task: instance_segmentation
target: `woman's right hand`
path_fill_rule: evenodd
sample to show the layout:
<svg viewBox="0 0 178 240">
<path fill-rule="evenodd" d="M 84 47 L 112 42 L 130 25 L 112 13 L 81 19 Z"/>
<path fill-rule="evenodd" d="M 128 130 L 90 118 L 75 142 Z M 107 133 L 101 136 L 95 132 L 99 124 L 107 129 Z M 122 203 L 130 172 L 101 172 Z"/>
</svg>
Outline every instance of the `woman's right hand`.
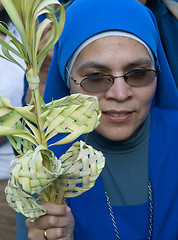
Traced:
<svg viewBox="0 0 178 240">
<path fill-rule="evenodd" d="M 65 204 L 60 205 L 54 204 L 47 202 L 42 202 L 40 205 L 44 206 L 46 209 L 46 215 L 40 217 L 33 222 L 30 222 L 28 219 L 26 222 L 26 226 L 28 230 L 28 239 L 31 240 L 43 240 L 45 239 L 44 235 L 44 231 L 46 232 L 46 236 L 48 240 L 71 240 L 73 239 L 74 219 L 70 208 Z"/>
</svg>

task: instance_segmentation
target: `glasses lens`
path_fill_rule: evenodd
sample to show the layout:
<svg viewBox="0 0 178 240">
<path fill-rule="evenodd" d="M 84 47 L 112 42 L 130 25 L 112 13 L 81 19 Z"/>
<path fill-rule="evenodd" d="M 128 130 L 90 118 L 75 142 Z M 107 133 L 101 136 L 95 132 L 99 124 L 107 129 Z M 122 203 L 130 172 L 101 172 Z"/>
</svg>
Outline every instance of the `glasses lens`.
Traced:
<svg viewBox="0 0 178 240">
<path fill-rule="evenodd" d="M 80 84 L 84 91 L 88 92 L 93 93 L 103 92 L 109 89 L 113 84 L 113 77 L 109 75 L 101 75 L 97 76 L 94 76 L 85 78 L 81 83 L 82 84 Z"/>
<path fill-rule="evenodd" d="M 137 69 L 135 70 L 134 70 L 130 72 L 129 72 L 125 75 L 125 79 L 128 85 L 135 87 L 139 87 L 148 85 L 149 84 L 155 79 L 156 73 L 154 70 L 148 69 Z"/>
</svg>

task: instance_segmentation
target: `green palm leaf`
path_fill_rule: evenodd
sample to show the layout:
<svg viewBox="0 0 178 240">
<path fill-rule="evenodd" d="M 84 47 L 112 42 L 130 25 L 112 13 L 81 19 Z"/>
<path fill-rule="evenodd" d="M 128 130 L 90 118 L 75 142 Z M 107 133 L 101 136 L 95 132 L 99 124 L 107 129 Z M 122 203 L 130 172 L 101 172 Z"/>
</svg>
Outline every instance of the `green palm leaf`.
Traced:
<svg viewBox="0 0 178 240">
<path fill-rule="evenodd" d="M 97 151 L 83 142 L 75 142 L 67 152 L 58 159 L 49 148 L 48 141 L 59 133 L 69 133 L 66 137 L 52 144 L 56 145 L 70 143 L 82 134 L 92 131 L 98 126 L 101 113 L 98 106 L 98 102 L 97 97 L 80 94 L 76 94 L 45 104 L 39 92 L 39 72 L 42 64 L 49 51 L 53 48 L 54 44 L 58 41 L 63 29 L 65 18 L 65 10 L 58 0 L 1 0 L 6 10 L 17 29 L 21 37 L 20 42 L 9 29 L 9 31 L 0 23 L 0 30 L 10 37 L 9 41 L 0 40 L 4 55 L 0 56 L 22 67 L 11 54 L 14 54 L 24 60 L 26 67 L 25 71 L 29 87 L 32 93 L 31 103 L 27 106 L 23 107 L 13 107 L 8 99 L 0 97 L 0 135 L 6 135 L 12 145 L 19 154 L 11 163 L 11 177 L 6 188 L 6 198 L 10 206 L 18 212 L 20 212 L 33 221 L 38 217 L 45 214 L 45 209 L 36 203 L 43 198 L 43 200 L 61 203 L 68 197 L 74 197 L 91 188 L 94 184 L 101 171 L 104 166 L 104 158 L 101 152 Z M 43 32 L 48 25 L 51 27 L 49 37 L 41 51 L 38 51 Z M 58 6 L 60 10 L 59 19 L 56 18 L 54 10 L 54 4 Z M 38 17 L 44 13 L 46 18 L 39 26 Z M 33 194 L 37 195 L 39 199 L 34 199 Z"/>
</svg>

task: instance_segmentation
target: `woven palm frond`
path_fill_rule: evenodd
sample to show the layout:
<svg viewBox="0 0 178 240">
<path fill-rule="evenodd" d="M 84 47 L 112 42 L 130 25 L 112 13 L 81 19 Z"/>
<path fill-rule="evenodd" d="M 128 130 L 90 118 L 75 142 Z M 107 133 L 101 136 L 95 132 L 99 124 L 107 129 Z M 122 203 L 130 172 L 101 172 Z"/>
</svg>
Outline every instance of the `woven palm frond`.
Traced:
<svg viewBox="0 0 178 240">
<path fill-rule="evenodd" d="M 90 146 L 86 145 L 82 140 L 73 144 L 63 156 L 59 159 L 56 158 L 50 150 L 42 146 L 37 147 L 34 151 L 28 151 L 25 155 L 16 157 L 12 163 L 12 165 L 16 164 L 14 168 L 13 167 L 11 172 L 12 176 L 6 189 L 6 197 L 9 204 L 12 208 L 30 218 L 31 222 L 35 220 L 37 216 L 44 215 L 45 210 L 38 205 L 35 199 L 30 195 L 35 194 L 41 199 L 53 202 L 61 203 L 68 197 L 74 197 L 79 195 L 93 187 L 96 179 L 99 175 L 104 166 L 104 158 L 101 152 L 97 151 Z M 30 203 L 32 207 L 28 207 Z M 27 200 L 30 201 L 28 205 Z"/>
<path fill-rule="evenodd" d="M 59 133 L 72 133 L 68 135 L 68 136 L 53 145 L 61 144 L 65 144 L 73 141 L 82 134 L 90 132 L 94 130 L 98 126 L 101 113 L 98 106 L 98 101 L 96 97 L 82 94 L 73 94 L 64 98 L 57 100 L 45 105 L 43 109 L 44 113 L 40 117 L 40 121 L 44 123 L 43 129 L 46 129 L 45 137 L 47 141 L 54 136 Z"/>
<path fill-rule="evenodd" d="M 11 173 L 12 175 L 21 186 L 22 189 L 26 192 L 31 194 L 38 193 L 39 193 L 45 190 L 58 176 L 62 174 L 61 164 L 53 154 L 52 152 L 43 146 L 39 145 L 34 151 L 30 150 L 25 153 L 24 155 L 20 155 L 15 158 L 11 163 L 11 167 L 12 165 L 16 164 L 14 168 L 12 168 Z M 48 168 L 53 172 L 51 172 L 44 166 L 48 166 Z"/>
<path fill-rule="evenodd" d="M 11 136 L 7 136 L 7 137 L 10 142 L 12 146 L 16 151 L 19 155 L 25 154 L 28 150 L 35 150 L 35 145 L 26 139 L 20 138 L 21 137 Z"/>
<path fill-rule="evenodd" d="M 20 149 L 18 141 L 23 141 L 27 143 L 28 141 L 29 145 L 29 149 L 33 145 L 37 146 L 39 144 L 40 140 L 39 138 L 40 134 L 35 125 L 37 125 L 37 119 L 34 106 L 18 107 L 13 107 L 8 99 L 1 97 L 0 98 L 0 135 L 6 135 L 14 148 L 19 152 L 18 150 Z M 27 129 L 24 125 L 29 122 L 30 121 L 31 130 Z M 24 145 L 24 150 L 27 146 Z M 15 140 L 14 142 L 13 138 L 17 139 Z M 18 143 L 16 144 L 15 145 L 15 141 Z"/>
<path fill-rule="evenodd" d="M 55 201 L 61 203 L 67 198 L 75 197 L 79 195 L 93 187 L 97 178 L 101 172 L 105 164 L 105 158 L 101 152 L 94 149 L 82 141 L 73 144 L 71 148 L 69 148 L 67 152 L 58 159 L 62 162 L 62 167 L 64 170 L 61 176 L 56 179 L 51 186 L 56 192 L 54 197 Z"/>
<path fill-rule="evenodd" d="M 46 212 L 45 208 L 38 204 L 36 199 L 32 196 L 29 194 L 28 194 L 21 189 L 21 187 L 14 178 L 13 175 L 9 180 L 5 190 L 6 198 L 7 201 L 10 207 L 12 207 L 16 212 L 20 212 L 21 213 L 28 218 L 33 220 L 41 216 L 46 214 Z"/>
<path fill-rule="evenodd" d="M 7 201 L 12 208 L 21 213 L 33 221 L 38 217 L 45 214 L 45 210 L 42 206 L 38 205 L 38 201 L 42 200 L 60 203 L 64 202 L 65 198 L 78 196 L 92 187 L 104 166 L 104 158 L 101 152 L 97 151 L 83 142 L 77 142 L 63 155 L 58 159 L 49 148 L 52 145 L 57 145 L 69 143 L 77 139 L 80 135 L 88 133 L 94 130 L 98 125 L 101 114 L 96 97 L 80 94 L 76 94 L 45 104 L 40 94 L 39 87 L 40 80 L 39 73 L 42 63 L 50 50 L 58 40 L 62 32 L 65 19 L 65 10 L 58 0 L 1 0 L 2 4 L 19 32 L 21 39 L 19 40 L 0 23 L 0 31 L 10 37 L 9 44 L 0 38 L 0 42 L 4 56 L 0 56 L 10 61 L 20 65 L 11 55 L 12 53 L 24 60 L 26 67 L 26 76 L 32 95 L 31 101 L 29 105 L 24 107 L 13 107 L 8 99 L 0 97 L 0 135 L 6 135 L 12 145 L 19 154 L 11 163 L 11 177 L 6 188 L 6 195 Z M 47 41 L 40 51 L 39 47 L 45 28 L 50 24 L 50 29 L 49 36 Z M 65 133 L 68 135 L 59 141 L 49 145 L 49 140 L 59 133 Z M 45 14 L 45 19 L 38 25 L 38 18 L 38 17 Z M 59 18 L 57 18 L 53 10 L 58 5 Z"/>
<path fill-rule="evenodd" d="M 97 97 L 80 94 L 73 94 L 58 100 L 56 100 L 48 104 L 42 106 L 41 112 L 42 112 L 37 120 L 38 115 L 34 106 L 30 105 L 25 107 L 12 107 L 8 99 L 2 98 L 0 96 L 0 100 L 2 99 L 4 103 L 0 105 L 0 135 L 10 135 L 18 137 L 26 140 L 32 145 L 38 146 L 39 145 L 43 145 L 47 146 L 47 142 L 58 133 L 70 133 L 68 136 L 53 145 L 65 144 L 73 141 L 82 134 L 90 132 L 94 130 L 98 126 L 101 113 L 98 106 L 98 102 Z M 16 145 L 14 141 L 9 136 L 9 139 L 16 150 Z M 19 146 L 17 150 L 18 152 Z M 20 145 L 19 143 L 16 144 Z"/>
</svg>

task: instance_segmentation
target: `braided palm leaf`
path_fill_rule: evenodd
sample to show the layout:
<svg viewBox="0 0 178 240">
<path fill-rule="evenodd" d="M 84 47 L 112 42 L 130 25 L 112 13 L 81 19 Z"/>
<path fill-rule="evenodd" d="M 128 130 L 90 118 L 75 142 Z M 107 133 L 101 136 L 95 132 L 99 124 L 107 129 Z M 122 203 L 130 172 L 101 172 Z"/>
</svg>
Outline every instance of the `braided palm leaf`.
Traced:
<svg viewBox="0 0 178 240">
<path fill-rule="evenodd" d="M 62 203 L 68 197 L 74 197 L 79 195 L 93 186 L 104 165 L 104 158 L 101 152 L 97 151 L 83 142 L 76 142 L 58 159 L 50 149 L 49 140 L 59 133 L 67 133 L 67 136 L 51 145 L 59 145 L 73 142 L 76 139 L 81 135 L 92 131 L 98 126 L 101 113 L 98 106 L 98 102 L 97 97 L 80 94 L 76 94 L 45 104 L 39 92 L 39 71 L 44 59 L 49 51 L 54 45 L 60 36 L 64 23 L 64 9 L 57 0 L 1 0 L 5 8 L 15 25 L 21 36 L 21 41 L 17 40 L 12 32 L 6 30 L 0 22 L 0 31 L 2 31 L 11 38 L 10 42 L 14 45 L 14 48 L 4 41 L 0 40 L 4 55 L 2 57 L 19 65 L 11 55 L 11 51 L 26 62 L 26 75 L 32 94 L 31 102 L 28 106 L 22 107 L 16 107 L 12 106 L 9 100 L 0 96 L 0 135 L 6 135 L 13 146 L 19 154 L 11 163 L 11 177 L 6 188 L 6 199 L 10 206 L 18 212 L 20 212 L 33 221 L 38 217 L 46 213 L 45 209 L 37 203 L 40 200 Z M 51 31 L 48 40 L 42 50 L 38 53 L 38 48 L 43 31 L 49 23 L 51 26 Z M 52 9 L 54 4 L 60 7 L 59 23 Z M 42 14 L 46 14 L 46 18 L 38 27 L 38 17 Z"/>
<path fill-rule="evenodd" d="M 12 176 L 8 183 L 6 190 L 7 200 L 10 206 L 18 212 L 20 212 L 33 221 L 38 217 L 46 213 L 45 208 L 37 204 L 37 200 L 44 200 L 58 203 L 62 203 L 65 199 L 65 198 L 78 196 L 92 187 L 104 166 L 104 158 L 101 152 L 97 151 L 90 146 L 86 145 L 82 140 L 73 144 L 70 149 L 58 159 L 54 155 L 50 150 L 41 145 L 40 145 L 33 151 L 29 150 L 26 154 L 18 156 L 12 161 L 12 165 L 16 163 L 15 167 L 11 171 Z M 35 194 L 39 197 L 36 199 L 31 195 Z"/>
</svg>

